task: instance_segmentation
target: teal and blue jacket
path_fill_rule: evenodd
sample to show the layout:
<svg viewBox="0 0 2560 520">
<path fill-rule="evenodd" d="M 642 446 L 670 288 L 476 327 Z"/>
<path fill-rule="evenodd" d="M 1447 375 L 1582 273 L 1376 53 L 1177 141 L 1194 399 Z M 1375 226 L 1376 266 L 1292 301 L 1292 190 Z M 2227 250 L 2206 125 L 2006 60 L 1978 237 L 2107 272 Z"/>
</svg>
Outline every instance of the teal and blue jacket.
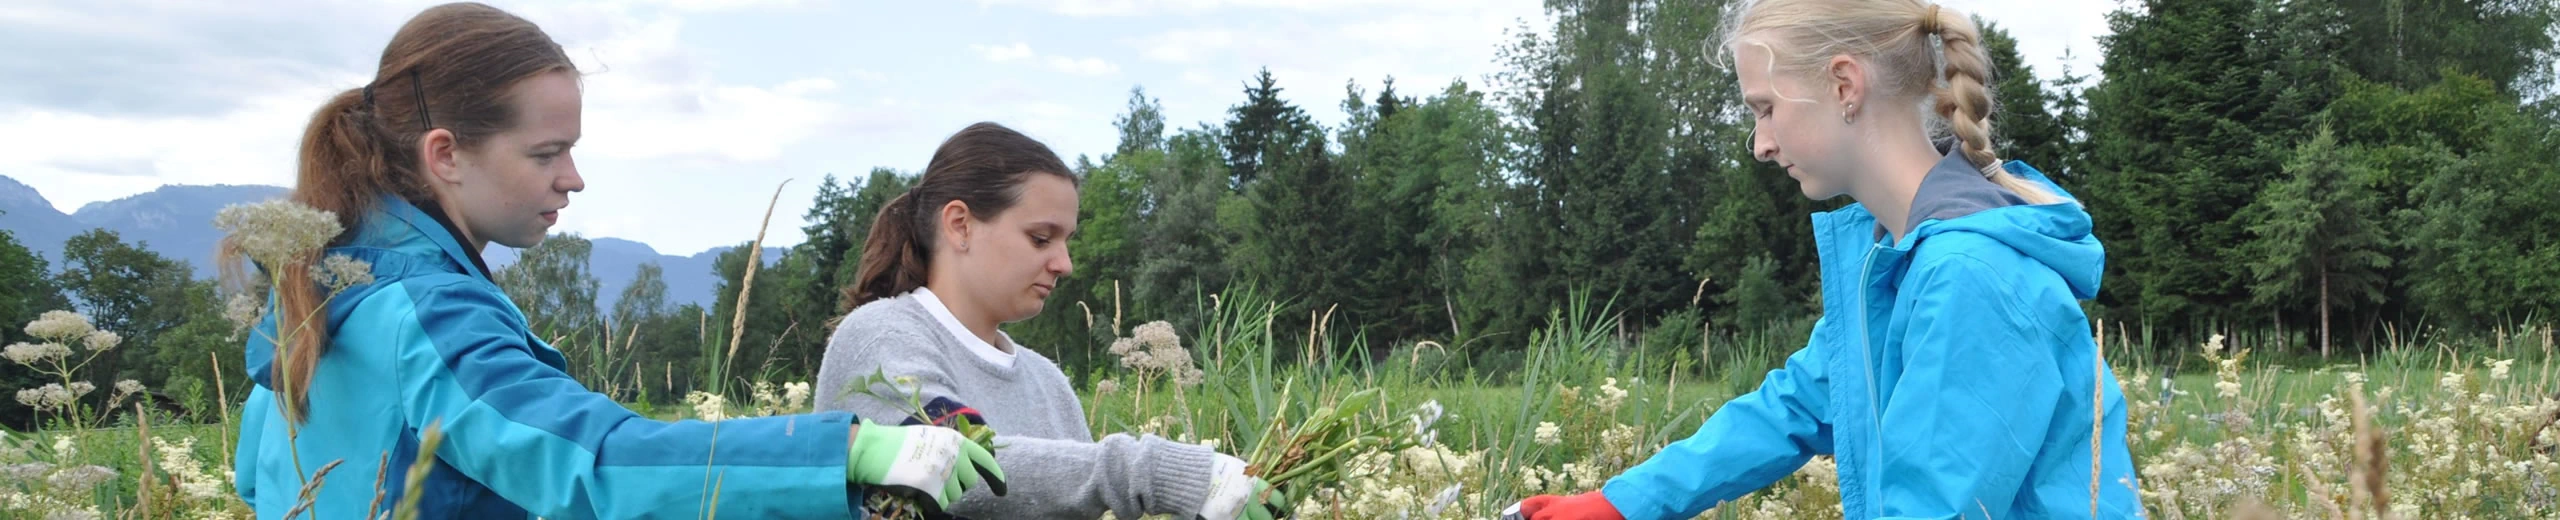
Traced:
<svg viewBox="0 0 2560 520">
<path fill-rule="evenodd" d="M 699 518 L 715 512 L 719 518 L 852 518 L 860 492 L 846 481 L 848 430 L 856 417 L 841 413 L 733 419 L 716 423 L 651 421 L 569 377 L 562 354 L 538 338 L 449 222 L 399 197 L 386 195 L 353 235 L 325 251 L 370 262 L 374 281 L 347 289 L 322 306 L 331 338 L 309 384 L 308 421 L 294 426 L 281 415 L 269 376 L 275 356 L 276 321 L 271 311 L 246 342 L 246 366 L 257 384 L 244 404 L 234 469 L 238 494 L 265 520 L 279 519 L 298 504 L 307 475 L 335 461 L 314 498 L 309 518 L 365 518 L 368 511 L 388 512 L 405 496 L 406 471 L 416 458 L 421 434 L 432 424 L 443 432 L 432 471 L 419 488 L 419 511 L 424 518 Z"/>
<path fill-rule="evenodd" d="M 1759 388 L 1722 405 L 1697 432 L 1609 481 L 1601 492 L 1629 519 L 1683 519 L 1776 482 L 1818 454 L 1835 456 L 1844 517 L 1851 519 L 2065 518 L 2135 518 L 2141 511 L 2132 461 L 2125 442 L 2124 402 L 2118 383 L 2102 361 L 2080 301 L 2097 295 L 2105 251 L 2091 232 L 2091 218 L 2079 203 L 2030 204 L 1988 180 L 1960 154 L 1950 154 L 1926 174 L 1910 212 L 1911 230 L 1897 240 L 1882 231 L 1871 211 L 1858 204 L 1812 216 L 1821 268 L 1823 312 L 1807 345 L 1766 376 Z M 2042 174 L 2021 162 L 2002 166 L 2070 198 Z"/>
</svg>

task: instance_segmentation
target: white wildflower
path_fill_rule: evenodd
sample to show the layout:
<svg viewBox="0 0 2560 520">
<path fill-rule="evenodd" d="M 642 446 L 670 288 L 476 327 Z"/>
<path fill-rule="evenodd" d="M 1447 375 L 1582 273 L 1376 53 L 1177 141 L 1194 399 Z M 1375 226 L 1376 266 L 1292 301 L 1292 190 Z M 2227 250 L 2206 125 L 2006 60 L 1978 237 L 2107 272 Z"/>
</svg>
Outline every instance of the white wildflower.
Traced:
<svg viewBox="0 0 2560 520">
<path fill-rule="evenodd" d="M 74 438 L 70 436 L 57 437 L 52 446 L 55 460 L 68 460 L 77 457 L 78 451 Z"/>
<path fill-rule="evenodd" d="M 53 383 L 37 388 L 20 390 L 17 394 L 18 401 L 39 411 L 47 411 L 59 408 L 67 408 L 74 396 L 59 383 Z"/>
<path fill-rule="evenodd" d="M 1179 337 L 1170 323 L 1165 321 L 1154 321 L 1135 327 L 1132 331 L 1132 338 L 1155 349 L 1178 349 L 1182 348 Z"/>
<path fill-rule="evenodd" d="M 335 291 L 342 291 L 348 288 L 372 283 L 374 279 L 371 263 L 342 254 L 331 254 L 322 259 L 317 269 L 312 272 L 314 280 Z"/>
<path fill-rule="evenodd" d="M 1155 365 L 1150 353 L 1144 350 L 1136 350 L 1122 355 L 1120 364 L 1125 368 L 1139 369 L 1143 370 Z"/>
<path fill-rule="evenodd" d="M 188 436 L 175 444 L 158 438 L 150 439 L 158 454 L 159 467 L 170 474 L 177 483 L 182 493 L 191 498 L 199 500 L 216 500 L 230 496 L 229 471 L 206 472 L 203 464 L 195 460 L 193 455 L 196 439 Z"/>
<path fill-rule="evenodd" d="M 137 380 L 119 380 L 115 385 L 116 395 L 121 396 L 140 393 L 148 389 Z"/>
<path fill-rule="evenodd" d="M 726 401 L 721 395 L 698 391 L 692 391 L 685 396 L 685 401 L 692 406 L 698 419 L 711 422 L 715 422 L 728 418 L 725 411 Z"/>
<path fill-rule="evenodd" d="M 316 209 L 293 201 L 280 199 L 252 204 L 228 206 L 216 214 L 215 227 L 228 235 L 228 239 L 238 245 L 243 254 L 264 265 L 283 265 L 305 259 L 340 234 L 343 228 L 333 213 Z"/>
<path fill-rule="evenodd" d="M 247 292 L 242 292 L 231 296 L 227 303 L 224 315 L 225 319 L 232 322 L 237 329 L 243 329 L 256 325 L 264 313 L 264 299 Z"/>
<path fill-rule="evenodd" d="M 1637 449 L 1639 433 L 1634 426 L 1622 424 L 1616 424 L 1601 433 L 1600 453 L 1612 457 L 1623 456 L 1633 458 Z"/>
<path fill-rule="evenodd" d="M 87 317 L 70 311 L 55 310 L 45 312 L 36 320 L 29 323 L 24 329 L 29 335 L 46 340 L 67 343 L 79 341 L 97 331 Z"/>
<path fill-rule="evenodd" d="M 1536 428 L 1533 441 L 1538 445 L 1553 446 L 1561 443 L 1561 428 L 1551 422 L 1541 422 Z"/>
<path fill-rule="evenodd" d="M 2237 398 L 2240 394 L 2243 386 L 2236 381 L 2217 381 L 2214 386 L 2216 387 L 2218 395 L 2225 399 L 2230 399 Z"/>
<path fill-rule="evenodd" d="M 1355 481 L 1384 478 L 1395 466 L 1398 459 L 1397 454 L 1381 451 L 1372 451 L 1354 455 L 1344 467 L 1342 474 L 1345 481 Z"/>
<path fill-rule="evenodd" d="M 2453 372 L 2449 371 L 2444 373 L 2439 382 L 2439 388 L 2446 392 L 2456 394 L 2463 394 L 2463 388 L 2465 385 L 2465 374 L 2461 372 Z"/>
<path fill-rule="evenodd" d="M 2515 360 L 2506 358 L 2505 360 L 2496 360 L 2491 363 L 2491 372 L 2490 379 L 2493 381 L 2501 381 L 2505 380 L 2509 377 L 2510 369 Z"/>
<path fill-rule="evenodd" d="M 1605 468 L 1597 464 L 1581 464 L 1567 463 L 1565 467 L 1565 473 L 1573 479 L 1574 487 L 1584 489 L 1595 489 L 1600 487 L 1606 482 L 1608 475 Z"/>
<path fill-rule="evenodd" d="M 86 337 L 84 342 L 87 349 L 94 352 L 111 350 L 120 345 L 122 338 L 116 333 L 105 331 L 95 331 Z"/>
<path fill-rule="evenodd" d="M 751 396 L 758 405 L 770 408 L 780 403 L 781 399 L 778 392 L 778 387 L 771 382 L 763 381 L 758 381 L 751 386 Z"/>
<path fill-rule="evenodd" d="M 113 470 L 102 466 L 85 465 L 60 469 L 47 479 L 58 490 L 68 492 L 84 492 L 94 490 L 98 485 L 108 481 L 118 474 Z"/>
<path fill-rule="evenodd" d="M 1105 395 L 1117 393 L 1120 389 L 1119 383 L 1116 380 L 1106 379 L 1096 383 L 1096 393 Z"/>
<path fill-rule="evenodd" d="M 1444 417 L 1445 411 L 1441 404 L 1435 400 L 1428 401 L 1417 407 L 1417 412 L 1411 416 L 1415 424 L 1414 430 L 1417 436 L 1434 429 L 1437 421 Z"/>
<path fill-rule="evenodd" d="M 66 346 L 54 343 L 31 344 L 27 343 L 15 343 L 0 351 L 0 356 L 22 365 L 33 366 L 37 364 L 66 358 L 72 354 L 71 350 Z"/>
<path fill-rule="evenodd" d="M 1605 378 L 1604 384 L 1600 388 L 1599 396 L 1594 400 L 1594 405 L 1604 412 L 1613 411 L 1620 406 L 1627 395 L 1626 391 L 1618 387 L 1616 377 Z"/>
<path fill-rule="evenodd" d="M 0 478 L 0 482 L 17 483 L 34 482 L 41 478 L 53 469 L 52 465 L 45 462 L 38 461 L 25 463 L 5 465 L 0 465 Z"/>
<path fill-rule="evenodd" d="M 100 520 L 104 515 L 93 506 L 85 506 L 77 509 L 58 510 L 45 515 L 44 520 Z"/>
<path fill-rule="evenodd" d="M 795 411 L 804 409 L 812 393 L 812 387 L 810 383 L 804 382 L 783 383 L 783 400 L 785 409 Z"/>
<path fill-rule="evenodd" d="M 1453 484 L 1438 492 L 1433 501 L 1426 509 L 1426 513 L 1431 517 L 1440 517 L 1448 508 L 1456 503 L 1463 495 L 1463 489 L 1461 485 Z"/>
<path fill-rule="evenodd" d="M 85 396 L 96 390 L 95 384 L 84 381 L 77 381 L 69 384 L 68 388 L 70 395 L 76 398 L 81 396 Z"/>
</svg>

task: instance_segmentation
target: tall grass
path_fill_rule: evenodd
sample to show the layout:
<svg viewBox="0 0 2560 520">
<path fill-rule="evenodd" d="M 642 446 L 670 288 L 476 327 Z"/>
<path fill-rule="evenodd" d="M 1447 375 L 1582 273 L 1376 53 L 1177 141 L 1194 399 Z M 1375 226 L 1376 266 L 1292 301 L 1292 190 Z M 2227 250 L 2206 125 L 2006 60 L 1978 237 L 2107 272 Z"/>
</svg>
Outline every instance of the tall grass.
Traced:
<svg viewBox="0 0 2560 520">
<path fill-rule="evenodd" d="M 1203 376 L 1192 386 L 1160 372 L 1104 369 L 1082 390 L 1095 433 L 1148 432 L 1244 455 L 1289 439 L 1284 435 L 1355 392 L 1376 388 L 1385 400 L 1352 420 L 1363 429 L 1407 428 L 1428 402 L 1445 411 L 1429 445 L 1357 451 L 1292 490 L 1304 518 L 1485 518 L 1523 495 L 1582 492 L 1694 430 L 1725 401 L 1752 388 L 1803 343 L 1810 321 L 1737 328 L 1704 323 L 1675 350 L 1651 334 L 1628 334 L 1608 301 L 1579 296 L 1550 313 L 1546 325 L 1527 334 L 1442 345 L 1404 344 L 1377 349 L 1358 335 L 1333 341 L 1319 310 L 1312 329 L 1274 330 L 1283 305 L 1265 292 L 1242 289 L 1202 297 L 1196 323 L 1176 323 Z M 2541 327 L 2511 326 L 2471 338 L 2424 330 L 2367 353 L 2320 363 L 2264 357 L 2254 351 L 2291 348 L 2282 334 L 2236 334 L 2209 355 L 2203 345 L 2167 346 L 2138 326 L 2105 325 L 2102 347 L 2127 393 L 2141 495 L 2153 518 L 2560 518 L 2560 465 L 2553 462 L 2560 381 Z M 186 480 L 149 448 L 193 437 L 195 461 L 227 460 L 231 409 L 218 424 L 185 424 L 154 416 L 149 433 L 118 427 L 11 435 L 0 469 L 31 462 L 112 468 L 113 483 L 85 493 L 66 493 L 39 479 L 0 483 L 0 490 L 121 518 L 235 517 L 247 510 L 234 499 L 193 499 L 179 491 Z M 1790 478 L 1702 515 L 1706 518 L 1839 518 L 1835 467 L 1819 456 Z M 791 411 L 761 395 L 732 404 L 719 415 L 739 416 Z M 570 348 L 574 372 L 612 366 L 588 357 L 615 355 L 598 340 L 598 349 Z M 201 474 L 228 474 L 228 462 L 196 464 Z M 65 457 L 49 447 L 64 437 L 77 449 Z M 1492 352 L 1518 352 L 1516 365 L 1493 357 Z"/>
</svg>

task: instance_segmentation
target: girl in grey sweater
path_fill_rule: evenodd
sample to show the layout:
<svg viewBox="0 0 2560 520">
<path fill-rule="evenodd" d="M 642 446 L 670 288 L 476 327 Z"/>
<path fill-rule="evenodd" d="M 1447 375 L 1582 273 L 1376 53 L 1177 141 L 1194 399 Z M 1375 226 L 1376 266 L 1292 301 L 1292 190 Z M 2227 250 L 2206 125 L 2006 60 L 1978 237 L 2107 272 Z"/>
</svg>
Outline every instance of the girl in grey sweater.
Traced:
<svg viewBox="0 0 2560 520">
<path fill-rule="evenodd" d="M 952 505 L 952 513 L 970 518 L 1092 520 L 1107 511 L 1122 519 L 1161 514 L 1209 520 L 1265 520 L 1285 515 L 1286 499 L 1260 479 L 1246 476 L 1243 461 L 1202 446 L 1118 433 L 1095 441 L 1077 397 L 1061 370 L 1038 352 L 1014 344 L 997 326 L 1038 315 L 1057 280 L 1073 270 L 1066 243 L 1077 227 L 1078 180 L 1049 147 L 994 123 L 977 123 L 948 138 L 935 153 L 915 186 L 883 207 L 866 239 L 855 283 L 845 289 L 849 311 L 833 332 L 818 378 L 818 408 L 881 417 L 909 415 L 912 404 L 885 401 L 871 394 L 910 394 L 937 423 L 962 415 L 996 430 L 997 462 L 1008 471 L 1010 492 L 1003 498 L 973 489 Z M 862 392 L 849 386 L 880 373 L 900 382 Z"/>
</svg>

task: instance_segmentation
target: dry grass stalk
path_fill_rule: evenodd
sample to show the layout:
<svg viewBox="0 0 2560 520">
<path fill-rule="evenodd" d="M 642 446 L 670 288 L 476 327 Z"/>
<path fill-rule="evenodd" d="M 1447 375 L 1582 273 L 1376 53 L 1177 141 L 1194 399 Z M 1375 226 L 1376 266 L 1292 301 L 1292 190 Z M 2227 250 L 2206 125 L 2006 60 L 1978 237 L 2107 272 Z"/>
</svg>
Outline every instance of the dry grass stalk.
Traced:
<svg viewBox="0 0 2560 520">
<path fill-rule="evenodd" d="M 430 423 L 421 435 L 418 446 L 418 456 L 409 467 L 404 485 L 404 494 L 391 516 L 396 520 L 415 520 L 418 516 L 417 508 L 419 499 L 423 494 L 423 486 L 434 466 L 436 458 L 435 454 L 443 438 L 439 421 Z"/>
<path fill-rule="evenodd" d="M 345 461 L 339 458 L 321 466 L 306 482 L 300 490 L 298 503 L 285 514 L 282 518 L 289 520 L 298 516 L 307 511 L 311 511 L 315 519 L 319 515 L 312 509 L 317 498 L 316 492 L 320 489 L 329 473 Z"/>
<path fill-rule="evenodd" d="M 2388 491 L 2385 486 L 2388 469 L 2388 453 L 2383 434 L 2373 422 L 2370 411 L 2360 392 L 2350 393 L 2350 403 L 2353 408 L 2354 453 L 2357 461 L 2351 468 L 2351 485 L 2357 495 L 2366 499 L 2374 512 L 2374 518 L 2381 520 L 2391 520 Z"/>
<path fill-rule="evenodd" d="M 738 347 L 743 340 L 744 328 L 754 280 L 761 263 L 761 244 L 766 234 L 774 208 L 778 205 L 779 197 L 789 180 L 787 179 L 778 185 L 761 222 L 756 239 L 750 243 L 731 326 L 731 335 L 721 368 L 733 366 Z M 714 381 L 715 388 L 725 383 Z"/>
</svg>

